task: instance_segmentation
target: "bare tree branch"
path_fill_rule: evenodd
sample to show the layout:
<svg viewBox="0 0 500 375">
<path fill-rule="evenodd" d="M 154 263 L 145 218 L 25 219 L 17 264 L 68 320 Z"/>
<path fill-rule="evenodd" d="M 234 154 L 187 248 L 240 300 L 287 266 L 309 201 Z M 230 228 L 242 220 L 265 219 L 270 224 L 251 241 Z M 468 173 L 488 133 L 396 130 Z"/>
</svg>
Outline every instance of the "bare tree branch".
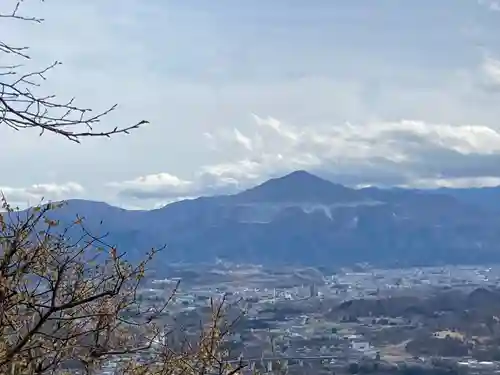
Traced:
<svg viewBox="0 0 500 375">
<path fill-rule="evenodd" d="M 119 134 L 128 134 L 132 131 L 148 123 L 145 119 L 126 126 L 116 126 L 108 130 L 98 130 L 94 128 L 104 117 L 117 108 L 116 104 L 99 113 L 93 113 L 91 109 L 76 105 L 74 98 L 67 100 L 59 100 L 55 94 L 42 94 L 44 89 L 42 84 L 46 81 L 46 74 L 62 63 L 57 61 L 48 66 L 35 71 L 23 72 L 23 60 L 30 60 L 29 47 L 12 45 L 6 41 L 0 39 L 0 58 L 3 56 L 17 62 L 0 67 L 0 125 L 3 124 L 15 130 L 36 129 L 41 135 L 47 132 L 56 134 L 78 143 L 84 138 L 93 137 L 108 137 Z M 12 21 L 42 23 L 43 19 L 21 14 L 22 2 L 18 0 L 12 10 L 4 13 L 0 10 L 0 22 Z"/>
</svg>

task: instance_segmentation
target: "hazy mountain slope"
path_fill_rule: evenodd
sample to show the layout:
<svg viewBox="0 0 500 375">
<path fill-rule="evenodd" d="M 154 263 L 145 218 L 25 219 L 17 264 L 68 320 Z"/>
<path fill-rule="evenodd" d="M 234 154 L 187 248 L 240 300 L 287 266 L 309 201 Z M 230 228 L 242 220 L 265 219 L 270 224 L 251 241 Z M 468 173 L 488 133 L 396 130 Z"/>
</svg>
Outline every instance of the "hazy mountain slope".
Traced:
<svg viewBox="0 0 500 375">
<path fill-rule="evenodd" d="M 485 187 L 481 188 L 470 188 L 466 189 L 450 188 L 444 188 L 436 190 L 440 193 L 451 196 L 464 203 L 490 211 L 500 213 L 500 187 Z"/>
</svg>

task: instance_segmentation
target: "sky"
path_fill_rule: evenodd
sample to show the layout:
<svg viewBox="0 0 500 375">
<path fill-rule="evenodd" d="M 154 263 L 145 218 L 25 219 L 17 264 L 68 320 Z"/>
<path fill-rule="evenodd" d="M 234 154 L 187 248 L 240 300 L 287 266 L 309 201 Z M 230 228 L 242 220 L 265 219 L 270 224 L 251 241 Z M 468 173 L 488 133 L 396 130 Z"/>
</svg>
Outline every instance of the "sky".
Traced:
<svg viewBox="0 0 500 375">
<path fill-rule="evenodd" d="M 79 198 L 98 200 L 128 208 L 153 208 L 183 197 L 231 193 L 294 170 L 304 169 L 348 186 L 500 186 L 500 0 L 422 0 L 415 2 L 392 0 L 272 0 L 233 1 L 177 0 L 27 0 L 22 3 L 21 14 L 45 18 L 42 24 L 0 19 L 0 39 L 13 45 L 29 46 L 30 61 L 22 61 L 25 69 L 39 69 L 56 60 L 64 62 L 49 73 L 39 88 L 42 93 L 55 94 L 63 100 L 75 97 L 76 103 L 99 112 L 118 102 L 119 108 L 100 122 L 97 131 L 128 125 L 144 119 L 151 123 L 131 133 L 107 139 L 88 139 L 78 145 L 64 139 L 28 130 L 17 132 L 0 123 L 0 188 L 11 202 L 31 205 L 42 198 L 52 200 Z M 8 13 L 16 3 L 12 0 L 4 0 L 0 6 L 1 13 Z"/>
</svg>

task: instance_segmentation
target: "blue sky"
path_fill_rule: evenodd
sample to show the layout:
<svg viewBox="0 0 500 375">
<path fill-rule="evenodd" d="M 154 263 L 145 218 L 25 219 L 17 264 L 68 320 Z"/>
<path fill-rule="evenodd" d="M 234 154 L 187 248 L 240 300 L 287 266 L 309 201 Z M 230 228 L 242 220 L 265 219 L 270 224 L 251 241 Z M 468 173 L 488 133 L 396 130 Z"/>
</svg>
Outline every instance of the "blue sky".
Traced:
<svg viewBox="0 0 500 375">
<path fill-rule="evenodd" d="M 313 0 L 193 1 L 179 0 L 124 0 L 48 1 L 26 0 L 21 11 L 46 19 L 42 25 L 0 20 L 1 39 L 16 45 L 30 45 L 32 58 L 26 68 L 42 67 L 57 59 L 64 63 L 49 75 L 40 90 L 66 98 L 75 96 L 83 106 L 102 110 L 116 102 L 121 106 L 99 126 L 106 128 L 146 119 L 152 123 L 130 136 L 88 141 L 78 146 L 50 136 L 39 138 L 36 132 L 17 133 L 0 125 L 3 161 L 0 165 L 0 188 L 17 203 L 76 197 L 103 200 L 126 207 L 153 207 L 181 197 L 237 191 L 268 178 L 297 169 L 308 169 L 342 183 L 353 185 L 460 186 L 500 185 L 500 3 L 484 0 L 421 0 L 417 2 L 390 0 Z M 8 12 L 15 3 L 9 0 L 0 4 L 0 12 Z"/>
</svg>

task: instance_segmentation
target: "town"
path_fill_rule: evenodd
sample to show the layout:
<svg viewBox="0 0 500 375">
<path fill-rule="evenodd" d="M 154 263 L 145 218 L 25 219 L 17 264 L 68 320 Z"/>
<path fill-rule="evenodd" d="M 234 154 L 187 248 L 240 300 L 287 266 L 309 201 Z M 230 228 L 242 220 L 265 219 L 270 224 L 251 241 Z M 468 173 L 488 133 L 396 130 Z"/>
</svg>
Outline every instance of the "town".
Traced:
<svg viewBox="0 0 500 375">
<path fill-rule="evenodd" d="M 228 362 L 244 361 L 247 369 L 271 372 L 278 370 L 293 373 L 338 373 L 418 371 L 425 373 L 439 369 L 445 372 L 490 373 L 500 369 L 500 350 L 496 348 L 500 337 L 500 321 L 492 312 L 500 303 L 500 266 L 452 266 L 397 269 L 376 269 L 366 265 L 334 270 L 286 267 L 275 269 L 258 265 L 236 264 L 219 261 L 215 264 L 199 265 L 172 265 L 167 272 L 170 276 L 159 279 L 152 277 L 141 291 L 142 298 L 152 303 L 171 298 L 170 304 L 162 317 L 165 325 L 182 327 L 182 335 L 196 337 L 201 322 L 211 301 L 224 299 L 236 321 L 224 339 L 228 350 Z M 170 296 L 178 284 L 174 297 Z"/>
</svg>

